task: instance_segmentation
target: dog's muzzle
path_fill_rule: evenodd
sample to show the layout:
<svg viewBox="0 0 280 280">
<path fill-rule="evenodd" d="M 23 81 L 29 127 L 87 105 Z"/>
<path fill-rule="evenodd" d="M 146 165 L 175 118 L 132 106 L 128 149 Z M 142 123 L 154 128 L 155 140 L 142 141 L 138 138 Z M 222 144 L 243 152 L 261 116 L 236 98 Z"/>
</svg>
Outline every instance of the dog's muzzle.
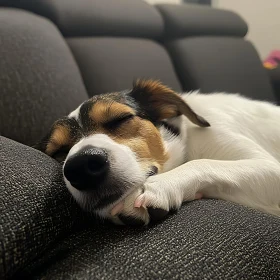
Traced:
<svg viewBox="0 0 280 280">
<path fill-rule="evenodd" d="M 92 190 L 94 189 L 94 187 L 99 185 L 105 180 L 108 175 L 110 167 L 110 163 L 108 157 L 108 155 L 105 149 L 90 146 L 86 146 L 77 153 L 69 158 L 67 160 L 64 167 L 64 175 L 73 187 L 81 191 Z"/>
</svg>

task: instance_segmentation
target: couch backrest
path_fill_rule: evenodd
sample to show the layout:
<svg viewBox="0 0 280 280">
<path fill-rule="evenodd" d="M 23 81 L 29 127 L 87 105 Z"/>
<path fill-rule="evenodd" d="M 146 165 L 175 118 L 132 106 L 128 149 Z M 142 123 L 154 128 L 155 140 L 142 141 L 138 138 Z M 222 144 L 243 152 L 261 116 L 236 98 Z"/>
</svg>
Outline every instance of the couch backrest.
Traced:
<svg viewBox="0 0 280 280">
<path fill-rule="evenodd" d="M 178 91 L 200 89 L 204 92 L 218 91 L 239 92 L 247 96 L 260 99 L 275 100 L 267 75 L 253 46 L 242 38 L 247 32 L 247 24 L 234 13 L 191 5 L 164 5 L 152 6 L 141 0 L 28 0 L 24 1 L 8 0 L 0 0 L 0 4 L 27 10 L 31 12 L 13 9 L 0 8 L 0 37 L 5 38 L 0 49 L 0 55 L 4 58 L 0 64 L 1 98 L 5 101 L 0 104 L 0 127 L 2 135 L 26 144 L 32 144 L 46 133 L 53 121 L 69 112 L 89 96 L 102 93 L 130 88 L 136 78 L 149 78 L 158 79 Z"/>
<path fill-rule="evenodd" d="M 230 11 L 215 9 L 209 9 L 208 7 L 195 5 L 173 5 L 163 4 L 157 6 L 164 20 L 166 28 L 165 37 L 165 45 L 171 56 L 184 90 L 200 89 L 203 92 L 208 92 L 223 91 L 233 93 L 240 93 L 248 97 L 263 100 L 274 101 L 275 99 L 271 85 L 267 74 L 261 63 L 259 56 L 252 44 L 242 38 L 246 35 L 248 28 L 244 20 L 236 14 Z"/>
<path fill-rule="evenodd" d="M 43 18 L 25 11 L 6 8 L 0 8 L 0 55 L 1 59 L 0 68 L 0 133 L 4 136 L 29 145 L 35 144 L 49 129 L 54 121 L 62 116 L 67 114 L 88 97 L 78 68 L 68 47 L 56 27 L 50 22 Z"/>
<path fill-rule="evenodd" d="M 86 25 L 80 27 L 80 34 L 76 33 L 74 23 L 72 30 L 68 29 L 68 34 L 66 39 L 74 55 L 83 75 L 85 84 L 88 90 L 90 96 L 106 92 L 115 91 L 131 88 L 133 80 L 140 78 L 148 78 L 159 79 L 166 83 L 177 90 L 182 90 L 170 58 L 166 50 L 158 41 L 163 35 L 164 27 L 162 18 L 157 10 L 143 1 L 135 0 L 124 0 L 120 1 L 110 0 L 86 1 L 82 0 L 84 11 L 78 16 L 83 16 L 86 10 L 90 22 Z M 68 6 L 76 2 L 76 0 L 71 0 Z"/>
<path fill-rule="evenodd" d="M 66 41 L 69 45 L 81 71 L 86 87 L 90 96 L 101 93 L 126 89 L 131 87 L 134 79 L 141 78 L 150 78 L 159 79 L 168 84 L 177 90 L 182 90 L 170 58 L 165 48 L 158 43 L 164 33 L 164 25 L 162 17 L 155 7 L 148 4 L 141 0 L 58 0 L 50 1 L 40 0 L 38 1 L 24 1 L 21 7 L 32 11 L 48 18 L 54 22 L 65 37 Z"/>
</svg>

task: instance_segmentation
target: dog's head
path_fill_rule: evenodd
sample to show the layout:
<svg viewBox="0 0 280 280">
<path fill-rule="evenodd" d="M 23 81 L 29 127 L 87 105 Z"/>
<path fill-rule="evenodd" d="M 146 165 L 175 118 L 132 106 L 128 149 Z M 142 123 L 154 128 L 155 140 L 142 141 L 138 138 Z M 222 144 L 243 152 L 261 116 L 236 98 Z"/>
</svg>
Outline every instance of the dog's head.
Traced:
<svg viewBox="0 0 280 280">
<path fill-rule="evenodd" d="M 137 81 L 131 91 L 112 93 L 96 96 L 86 101 L 66 117 L 55 122 L 47 136 L 36 147 L 56 159 L 63 162 L 63 173 L 67 187 L 77 201 L 83 208 L 98 212 L 100 214 L 132 190 L 142 185 L 148 177 L 161 171 L 169 156 L 166 150 L 164 142 L 159 131 L 158 126 L 162 120 L 179 116 L 183 114 L 191 121 L 197 125 L 203 127 L 209 126 L 208 122 L 193 112 L 191 108 L 182 100 L 180 96 L 169 88 L 156 81 L 146 80 L 148 81 Z"/>
</svg>

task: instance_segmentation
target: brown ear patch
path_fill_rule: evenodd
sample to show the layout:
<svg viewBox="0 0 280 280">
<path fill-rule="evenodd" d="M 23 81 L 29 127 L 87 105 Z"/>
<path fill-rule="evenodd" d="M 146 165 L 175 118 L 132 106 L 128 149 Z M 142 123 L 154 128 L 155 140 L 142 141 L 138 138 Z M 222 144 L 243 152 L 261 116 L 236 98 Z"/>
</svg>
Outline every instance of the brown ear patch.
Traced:
<svg viewBox="0 0 280 280">
<path fill-rule="evenodd" d="M 82 137 L 82 133 L 79 128 L 79 125 L 76 120 L 71 118 L 66 117 L 56 121 L 52 126 L 49 132 L 40 142 L 33 146 L 34 148 L 39 150 L 51 156 L 55 156 L 53 155 L 60 150 L 66 151 L 70 149 L 73 145 L 76 142 Z"/>
<path fill-rule="evenodd" d="M 178 108 L 169 101 L 169 99 L 172 99 L 174 92 L 168 87 L 162 84 L 158 81 L 152 80 L 137 80 L 134 85 L 133 90 L 138 96 L 138 100 L 142 103 L 146 103 L 146 107 L 150 107 L 149 109 L 154 111 L 153 114 L 159 121 L 166 118 L 171 118 L 180 115 Z M 168 101 L 165 100 L 168 96 Z"/>
<path fill-rule="evenodd" d="M 153 80 L 137 80 L 135 83 L 131 94 L 138 103 L 148 118 L 149 117 L 153 122 L 157 122 L 167 118 L 175 117 L 183 114 L 191 121 L 197 125 L 203 127 L 207 127 L 211 125 L 202 117 L 196 114 L 181 97 L 181 96 L 168 87 L 162 84 L 161 82 Z"/>
<path fill-rule="evenodd" d="M 57 151 L 60 147 L 69 145 L 71 141 L 70 132 L 69 128 L 66 126 L 61 124 L 55 126 L 52 133 L 48 143 L 47 142 L 45 154 L 51 155 Z"/>
</svg>

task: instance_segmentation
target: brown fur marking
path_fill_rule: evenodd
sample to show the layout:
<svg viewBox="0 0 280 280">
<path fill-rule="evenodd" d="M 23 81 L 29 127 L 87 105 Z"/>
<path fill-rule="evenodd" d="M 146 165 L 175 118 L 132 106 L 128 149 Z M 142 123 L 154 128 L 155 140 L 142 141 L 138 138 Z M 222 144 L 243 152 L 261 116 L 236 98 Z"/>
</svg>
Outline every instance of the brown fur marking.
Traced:
<svg viewBox="0 0 280 280">
<path fill-rule="evenodd" d="M 71 142 L 70 136 L 70 132 L 68 127 L 63 125 L 57 125 L 54 129 L 46 148 L 46 154 L 51 155 L 62 146 L 70 145 L 69 144 L 69 142 Z"/>
<path fill-rule="evenodd" d="M 131 108 L 123 104 L 111 101 L 109 103 L 103 100 L 95 103 L 89 113 L 89 115 L 94 122 L 94 123 L 99 124 L 103 124 L 112 120 L 125 113 L 131 114 L 135 114 L 134 110 Z"/>
<path fill-rule="evenodd" d="M 136 116 L 132 119 L 127 121 L 112 131 L 107 129 L 101 125 L 125 113 L 135 114 L 134 110 L 128 106 L 117 102 L 111 102 L 109 103 L 101 101 L 95 104 L 90 112 L 90 115 L 96 125 L 95 133 L 102 133 L 106 134 L 116 142 L 127 146 L 136 154 L 141 163 L 148 166 L 152 164 L 156 165 L 160 170 L 168 158 L 167 154 L 166 154 L 161 136 L 157 128 L 149 121 Z"/>
<path fill-rule="evenodd" d="M 116 133 L 111 133 L 105 132 L 115 141 L 120 144 L 126 145 L 135 153 L 142 164 L 155 165 L 160 169 L 162 168 L 163 164 L 167 161 L 168 157 L 165 150 L 161 136 L 157 128 L 150 122 L 142 119 L 136 116 L 128 123 L 122 127 L 120 127 Z"/>
</svg>

